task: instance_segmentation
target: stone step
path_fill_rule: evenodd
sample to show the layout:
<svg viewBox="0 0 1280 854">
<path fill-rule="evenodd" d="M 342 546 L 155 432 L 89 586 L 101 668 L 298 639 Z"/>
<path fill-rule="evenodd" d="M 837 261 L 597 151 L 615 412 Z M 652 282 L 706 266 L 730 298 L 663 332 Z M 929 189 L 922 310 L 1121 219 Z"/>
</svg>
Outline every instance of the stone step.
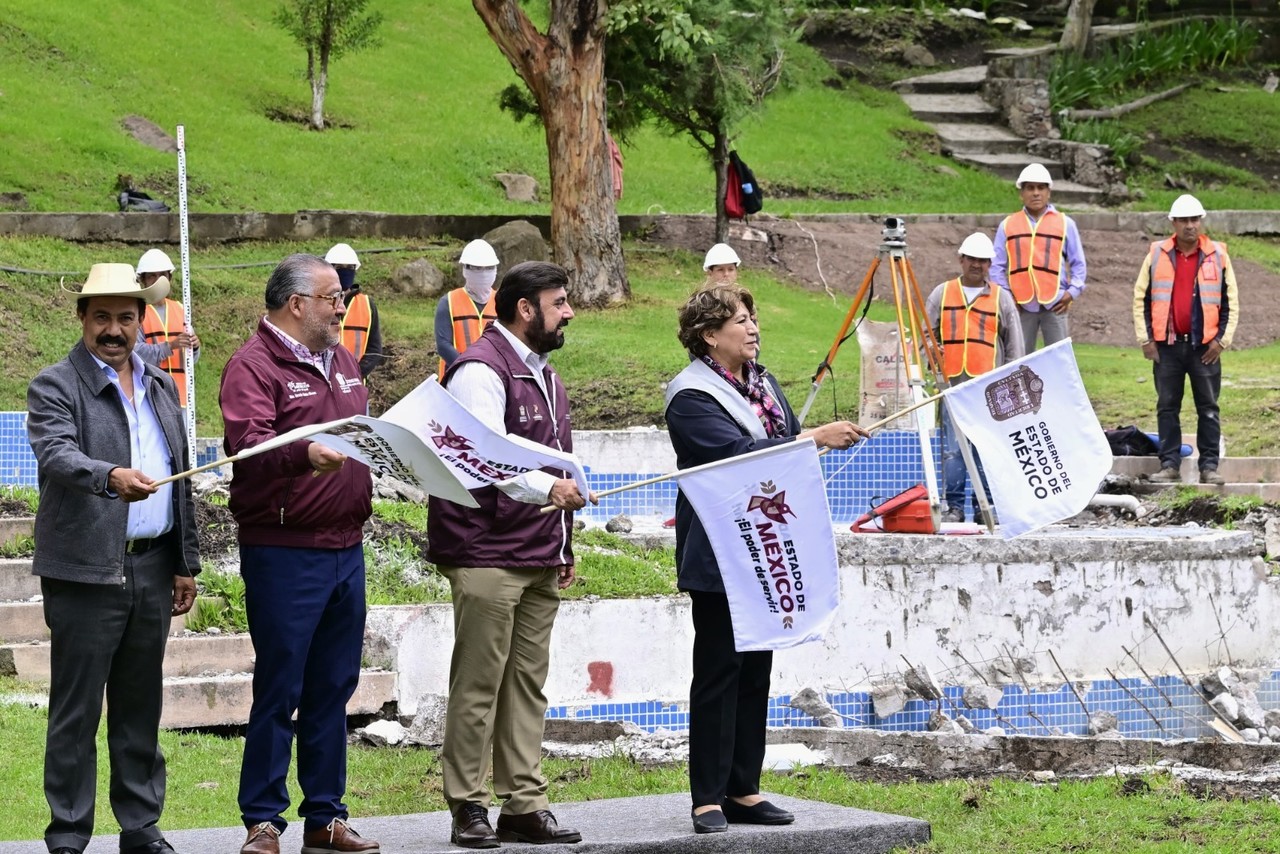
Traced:
<svg viewBox="0 0 1280 854">
<path fill-rule="evenodd" d="M 214 677 L 170 677 L 165 680 L 164 707 L 161 726 L 172 729 L 242 725 L 247 723 L 252 702 L 252 674 L 241 673 Z M 395 672 L 376 670 L 362 670 L 357 690 L 347 705 L 348 716 L 378 713 L 386 703 L 395 700 L 396 676 Z"/>
<path fill-rule="evenodd" d="M 1055 205 L 1060 208 L 1067 206 L 1092 206 L 1100 203 L 1103 193 L 1101 189 L 1071 181 L 1055 179 L 1052 191 L 1052 200 Z"/>
<path fill-rule="evenodd" d="M 955 123 L 991 123 L 999 120 L 998 111 L 976 94 L 903 94 L 903 99 L 916 119 L 926 122 Z"/>
<path fill-rule="evenodd" d="M 44 620 L 42 601 L 0 601 L 0 644 L 28 643 L 35 641 L 48 641 L 49 632 Z M 177 635 L 187 630 L 183 619 L 174 619 L 171 628 L 171 635 Z"/>
<path fill-rule="evenodd" d="M 1218 470 L 1230 486 L 1257 487 L 1280 485 L 1280 457 L 1228 457 L 1220 458 Z M 1137 477 L 1157 473 L 1161 466 L 1159 459 L 1153 456 L 1114 457 L 1111 470 L 1113 474 Z M 1198 464 L 1196 456 L 1182 458 L 1180 472 L 1183 483 L 1198 483 Z"/>
<path fill-rule="evenodd" d="M 943 152 L 949 154 L 965 153 L 984 154 L 1011 154 L 1020 153 L 1028 164 L 1032 159 L 1027 153 L 1027 140 L 1014 134 L 1003 126 L 991 124 L 945 123 L 934 124 Z"/>
<path fill-rule="evenodd" d="M 957 153 L 952 156 L 957 161 L 986 170 L 1013 181 L 1032 160 L 1026 153 Z M 1053 195 L 1056 197 L 1059 186 L 1064 180 L 1063 164 L 1059 161 L 1036 158 L 1034 162 L 1039 162 L 1047 168 L 1054 180 Z"/>
<path fill-rule="evenodd" d="M 34 516 L 30 517 L 6 517 L 0 518 L 0 544 L 4 544 L 19 536 L 33 536 L 34 528 Z"/>
<path fill-rule="evenodd" d="M 28 600 L 41 594 L 39 579 L 31 574 L 32 562 L 30 558 L 9 558 L 0 560 L 0 601 L 19 601 Z"/>
<path fill-rule="evenodd" d="M 249 672 L 253 669 L 254 653 L 250 636 L 246 634 L 182 634 L 171 637 L 167 645 L 164 666 L 164 675 L 175 677 L 191 677 L 210 674 Z M 0 646 L 0 675 L 10 675 L 27 682 L 47 682 L 50 677 L 50 649 L 48 641 L 26 643 L 11 643 Z"/>
<path fill-rule="evenodd" d="M 893 83 L 891 87 L 902 93 L 937 94 L 968 93 L 978 92 L 987 78 L 988 70 L 986 65 L 977 65 L 903 79 Z"/>
<path fill-rule="evenodd" d="M 0 602 L 0 643 L 24 643 L 34 641 L 44 641 L 49 639 L 49 633 L 44 621 L 43 608 L 41 602 Z"/>
</svg>

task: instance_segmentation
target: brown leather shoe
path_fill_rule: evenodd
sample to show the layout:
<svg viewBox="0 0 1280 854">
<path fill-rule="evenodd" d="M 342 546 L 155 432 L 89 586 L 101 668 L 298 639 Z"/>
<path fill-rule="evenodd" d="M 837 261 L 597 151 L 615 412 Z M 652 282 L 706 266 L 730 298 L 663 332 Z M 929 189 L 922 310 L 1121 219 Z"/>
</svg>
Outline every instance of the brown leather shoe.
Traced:
<svg viewBox="0 0 1280 854">
<path fill-rule="evenodd" d="M 270 822 L 262 822 L 249 828 L 246 841 L 240 850 L 240 854 L 279 854 L 280 850 L 279 845 L 280 830 Z"/>
<path fill-rule="evenodd" d="M 582 838 L 580 831 L 569 828 L 560 827 L 551 811 L 545 809 L 523 814 L 499 814 L 497 828 L 498 839 L 505 842 L 523 842 L 535 844 L 568 843 L 579 843 Z"/>
<path fill-rule="evenodd" d="M 343 818 L 334 818 L 327 826 L 304 832 L 301 854 L 334 854 L 334 852 L 358 852 L 358 854 L 379 854 L 380 847 L 377 841 L 362 838 Z"/>
<path fill-rule="evenodd" d="M 469 802 L 459 805 L 454 814 L 450 842 L 464 848 L 483 849 L 500 847 L 501 843 L 489 822 L 487 809 L 479 803 Z"/>
</svg>

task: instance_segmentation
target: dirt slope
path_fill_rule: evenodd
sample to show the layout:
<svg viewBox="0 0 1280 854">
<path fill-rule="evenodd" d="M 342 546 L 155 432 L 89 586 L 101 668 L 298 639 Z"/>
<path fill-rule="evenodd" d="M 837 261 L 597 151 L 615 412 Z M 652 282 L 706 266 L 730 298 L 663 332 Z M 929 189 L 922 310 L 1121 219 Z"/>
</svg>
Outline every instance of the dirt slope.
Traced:
<svg viewBox="0 0 1280 854">
<path fill-rule="evenodd" d="M 882 239 L 880 222 L 844 223 L 756 219 L 751 224 L 759 239 L 745 239 L 741 225 L 735 226 L 730 239 L 748 267 L 768 267 L 812 287 L 821 288 L 823 276 L 834 293 L 853 296 L 875 257 Z M 1071 335 L 1078 342 L 1119 346 L 1135 346 L 1132 322 L 1132 289 L 1143 255 L 1151 241 L 1167 235 L 1128 231 L 1082 231 L 1082 236 L 1089 268 L 1088 289 L 1072 310 Z M 909 224 L 907 234 L 908 257 L 925 295 L 938 283 L 958 273 L 957 247 L 973 229 L 957 223 Z M 1259 346 L 1280 339 L 1280 314 L 1258 310 L 1268 294 L 1280 293 L 1280 276 L 1250 261 L 1235 261 L 1243 307 L 1234 343 L 1238 347 Z M 703 218 L 665 217 L 647 237 L 652 242 L 701 254 L 713 241 L 713 223 Z M 889 275 L 885 264 L 876 275 L 876 295 L 889 293 Z"/>
</svg>

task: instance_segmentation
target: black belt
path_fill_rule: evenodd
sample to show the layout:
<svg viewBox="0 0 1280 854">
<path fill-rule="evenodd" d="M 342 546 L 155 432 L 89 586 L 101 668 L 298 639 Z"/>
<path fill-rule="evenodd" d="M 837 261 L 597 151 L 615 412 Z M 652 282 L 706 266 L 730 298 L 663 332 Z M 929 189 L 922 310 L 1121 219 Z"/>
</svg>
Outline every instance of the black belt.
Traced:
<svg viewBox="0 0 1280 854">
<path fill-rule="evenodd" d="M 125 549 L 125 553 L 133 555 L 145 553 L 151 549 L 160 545 L 163 543 L 163 538 L 141 538 L 126 541 Z"/>
<path fill-rule="evenodd" d="M 1189 333 L 1185 335 L 1172 335 L 1172 342 L 1191 343 L 1193 339 Z"/>
</svg>

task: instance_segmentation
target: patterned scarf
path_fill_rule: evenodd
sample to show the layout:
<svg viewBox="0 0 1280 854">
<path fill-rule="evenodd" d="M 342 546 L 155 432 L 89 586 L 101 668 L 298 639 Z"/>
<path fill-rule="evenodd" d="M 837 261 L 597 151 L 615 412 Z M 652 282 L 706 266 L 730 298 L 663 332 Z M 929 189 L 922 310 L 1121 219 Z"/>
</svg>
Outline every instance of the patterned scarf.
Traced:
<svg viewBox="0 0 1280 854">
<path fill-rule="evenodd" d="M 780 406 L 770 393 L 763 379 L 764 369 L 752 361 L 745 364 L 746 383 L 739 381 L 721 364 L 709 356 L 704 355 L 700 359 L 734 388 L 739 394 L 745 398 L 761 422 L 768 437 L 773 438 L 783 434 L 786 426 L 786 419 Z"/>
</svg>

